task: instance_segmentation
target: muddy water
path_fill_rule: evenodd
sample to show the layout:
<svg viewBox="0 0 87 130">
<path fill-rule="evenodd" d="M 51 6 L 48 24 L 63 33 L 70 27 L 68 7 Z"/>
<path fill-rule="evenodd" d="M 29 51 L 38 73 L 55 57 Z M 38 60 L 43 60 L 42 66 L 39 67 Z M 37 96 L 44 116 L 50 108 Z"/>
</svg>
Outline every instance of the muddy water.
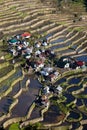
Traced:
<svg viewBox="0 0 87 130">
<path fill-rule="evenodd" d="M 73 122 L 72 125 L 72 130 L 74 130 L 79 129 L 80 130 L 79 128 L 81 125 L 79 121 L 77 122 Z"/>
</svg>

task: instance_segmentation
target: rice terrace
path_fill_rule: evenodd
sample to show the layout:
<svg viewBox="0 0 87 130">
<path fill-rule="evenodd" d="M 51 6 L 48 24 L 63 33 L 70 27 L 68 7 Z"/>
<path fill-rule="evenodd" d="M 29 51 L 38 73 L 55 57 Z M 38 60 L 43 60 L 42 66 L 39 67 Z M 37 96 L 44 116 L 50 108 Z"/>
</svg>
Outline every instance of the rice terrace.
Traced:
<svg viewBox="0 0 87 130">
<path fill-rule="evenodd" d="M 64 130 L 87 130 L 87 66 L 87 4 L 86 0 L 0 0 L 0 130 Z"/>
</svg>

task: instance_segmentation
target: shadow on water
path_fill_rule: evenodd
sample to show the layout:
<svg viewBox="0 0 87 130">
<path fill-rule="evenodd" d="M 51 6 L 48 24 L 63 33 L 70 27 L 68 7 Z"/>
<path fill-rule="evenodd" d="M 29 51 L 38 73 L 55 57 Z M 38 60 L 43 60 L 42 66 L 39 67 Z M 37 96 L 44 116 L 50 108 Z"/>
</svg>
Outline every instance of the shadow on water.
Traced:
<svg viewBox="0 0 87 130">
<path fill-rule="evenodd" d="M 68 119 L 73 119 L 71 120 L 75 119 L 79 119 L 80 115 L 79 113 L 72 111 L 70 111 L 70 114 L 67 119 L 70 120 Z"/>
<path fill-rule="evenodd" d="M 78 86 L 74 86 L 67 89 L 68 92 L 71 92 L 76 91 L 82 88 L 82 85 Z"/>
<path fill-rule="evenodd" d="M 83 126 L 83 130 L 87 130 L 87 124 L 84 124 Z"/>
<path fill-rule="evenodd" d="M 57 123 L 62 120 L 64 120 L 62 119 L 66 116 L 65 115 L 61 113 L 61 111 L 57 108 L 59 107 L 55 105 L 51 105 L 47 112 L 44 114 L 44 119 L 43 123 Z"/>
<path fill-rule="evenodd" d="M 83 104 L 81 99 L 79 98 L 77 98 L 76 106 L 77 105 L 78 106 L 82 106 Z"/>
<path fill-rule="evenodd" d="M 68 104 L 74 101 L 75 99 L 75 98 L 72 94 L 66 93 L 65 92 L 63 96 L 65 96 L 67 98 L 65 102 L 65 104 Z"/>
</svg>

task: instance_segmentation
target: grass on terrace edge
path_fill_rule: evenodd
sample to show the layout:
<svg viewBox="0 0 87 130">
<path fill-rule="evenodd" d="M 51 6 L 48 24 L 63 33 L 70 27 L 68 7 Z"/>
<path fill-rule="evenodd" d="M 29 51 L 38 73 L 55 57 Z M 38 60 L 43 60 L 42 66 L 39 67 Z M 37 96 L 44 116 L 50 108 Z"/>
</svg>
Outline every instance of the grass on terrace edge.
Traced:
<svg viewBox="0 0 87 130">
<path fill-rule="evenodd" d="M 13 124 L 9 127 L 9 130 L 24 130 L 19 128 L 19 124 L 17 123 Z"/>
</svg>

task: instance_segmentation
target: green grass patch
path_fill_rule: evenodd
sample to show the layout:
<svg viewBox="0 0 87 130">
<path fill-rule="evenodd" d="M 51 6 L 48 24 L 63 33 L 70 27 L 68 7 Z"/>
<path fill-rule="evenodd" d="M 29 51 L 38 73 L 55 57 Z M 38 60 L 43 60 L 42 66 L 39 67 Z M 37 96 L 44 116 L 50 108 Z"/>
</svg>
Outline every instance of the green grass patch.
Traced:
<svg viewBox="0 0 87 130">
<path fill-rule="evenodd" d="M 70 32 L 74 29 L 72 28 L 70 28 L 69 27 L 68 32 Z"/>
<path fill-rule="evenodd" d="M 4 2 L 4 0 L 0 0 L 0 3 Z"/>
<path fill-rule="evenodd" d="M 57 130 L 69 130 L 69 127 L 71 126 L 66 125 L 68 126 L 63 126 L 55 127 L 52 129 Z"/>
<path fill-rule="evenodd" d="M 9 130 L 24 130 L 19 128 L 19 123 L 14 123 L 16 124 L 12 124 L 9 128 Z"/>
<path fill-rule="evenodd" d="M 80 0 L 72 2 L 72 5 L 80 6 L 83 5 L 83 0 Z"/>
<path fill-rule="evenodd" d="M 83 27 L 78 27 L 74 28 L 75 31 L 82 32 L 83 31 Z"/>
<path fill-rule="evenodd" d="M 23 17 L 21 18 L 25 18 L 27 15 L 27 13 L 23 12 L 21 16 Z"/>
<path fill-rule="evenodd" d="M 9 53 L 5 55 L 5 59 L 8 60 L 10 60 L 14 57 Z"/>
<path fill-rule="evenodd" d="M 11 10 L 15 10 L 16 8 L 16 6 L 13 6 L 9 9 Z"/>
<path fill-rule="evenodd" d="M 0 46 L 3 46 L 3 43 L 1 39 L 0 42 Z"/>
<path fill-rule="evenodd" d="M 28 126 L 23 129 L 20 130 L 41 130 L 45 127 L 40 123 L 39 122 L 34 124 L 29 124 Z"/>
<path fill-rule="evenodd" d="M 62 103 L 59 103 L 59 108 L 65 115 L 68 111 L 69 113 L 69 108 Z"/>
<path fill-rule="evenodd" d="M 57 22 L 57 24 L 61 25 L 65 25 L 67 23 L 64 21 L 60 21 L 62 22 Z"/>
</svg>

